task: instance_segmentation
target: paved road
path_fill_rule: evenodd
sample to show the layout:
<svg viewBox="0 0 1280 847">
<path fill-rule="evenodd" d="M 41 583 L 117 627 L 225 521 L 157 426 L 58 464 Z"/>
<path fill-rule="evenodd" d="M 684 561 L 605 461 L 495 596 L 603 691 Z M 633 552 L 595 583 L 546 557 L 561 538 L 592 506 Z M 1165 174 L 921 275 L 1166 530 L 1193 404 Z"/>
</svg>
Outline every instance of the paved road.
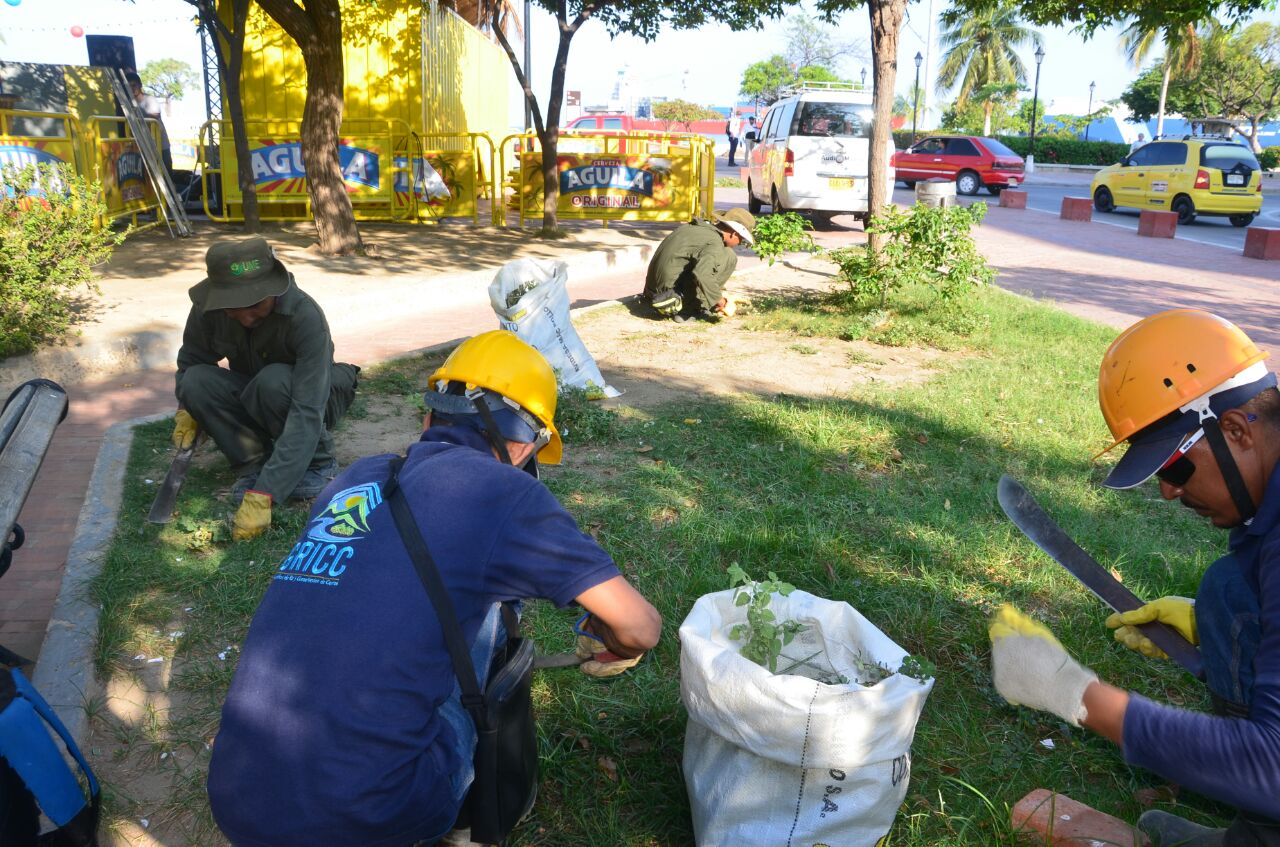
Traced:
<svg viewBox="0 0 1280 847">
<path fill-rule="evenodd" d="M 1233 227 L 1226 218 L 1204 217 L 1196 220 L 1192 225 L 1178 227 L 1177 238 L 1239 250 L 1243 249 L 1245 229 Z M 1028 208 L 1057 215 L 1060 211 L 1062 198 L 1068 196 L 1089 197 L 1089 183 L 1082 182 L 1078 185 L 1044 184 L 1028 184 Z M 1255 221 L 1255 225 L 1280 228 L 1280 193 L 1274 192 L 1264 194 L 1264 202 L 1261 214 Z M 1136 230 L 1138 226 L 1139 211 L 1124 209 L 1110 214 L 1094 213 L 1094 222 Z M 895 190 L 894 200 L 902 204 L 910 204 L 913 200 L 913 192 L 899 185 Z M 973 197 L 960 197 L 962 203 L 984 201 L 994 205 L 998 200 L 984 191 Z"/>
</svg>

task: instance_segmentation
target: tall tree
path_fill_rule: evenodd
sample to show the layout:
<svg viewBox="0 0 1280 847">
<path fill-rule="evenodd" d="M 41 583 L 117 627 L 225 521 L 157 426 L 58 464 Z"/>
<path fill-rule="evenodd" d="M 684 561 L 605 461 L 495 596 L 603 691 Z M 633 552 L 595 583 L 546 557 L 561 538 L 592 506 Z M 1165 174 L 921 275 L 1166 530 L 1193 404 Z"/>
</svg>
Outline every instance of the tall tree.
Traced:
<svg viewBox="0 0 1280 847">
<path fill-rule="evenodd" d="M 942 29 L 939 38 L 940 46 L 945 50 L 937 80 L 938 92 L 946 92 L 959 85 L 954 104 L 962 108 L 972 98 L 983 102 L 983 136 L 991 133 L 991 115 L 1002 93 L 1022 87 L 1026 80 L 1026 69 L 1018 54 L 1018 48 L 1028 44 L 1038 47 L 1042 44 L 1040 34 L 1022 25 L 1017 10 L 1011 5 L 1004 5 L 970 14 L 953 7 L 941 16 Z"/>
<path fill-rule="evenodd" d="M 543 236 L 559 235 L 557 210 L 559 194 L 557 154 L 566 70 L 572 40 L 584 24 L 593 19 L 601 20 L 611 38 L 625 33 L 651 42 L 664 24 L 679 29 L 696 28 L 710 21 L 724 23 L 735 31 L 758 27 L 764 17 L 778 17 L 789 0 L 746 0 L 726 4 L 715 0 L 690 0 L 676 5 L 648 0 L 627 3 L 622 0 L 537 0 L 537 4 L 555 17 L 558 33 L 558 42 L 544 114 L 523 67 L 504 30 L 496 6 L 490 20 L 490 30 L 506 53 L 525 97 L 541 147 L 543 180 Z M 290 0 L 269 0 L 276 4 Z"/>
<path fill-rule="evenodd" d="M 1121 35 L 1120 45 L 1126 57 L 1136 69 L 1159 48 L 1163 48 L 1163 57 L 1161 63 L 1161 79 L 1155 138 L 1162 135 L 1170 81 L 1173 75 L 1184 75 L 1195 71 L 1200 61 L 1200 40 L 1195 21 L 1161 26 L 1135 21 L 1127 26 Z"/>
<path fill-rule="evenodd" d="M 796 11 L 786 17 L 787 44 L 785 57 L 790 67 L 799 68 L 818 66 L 836 73 L 840 60 L 847 59 L 866 61 L 868 57 L 865 45 L 859 42 L 837 40 L 832 33 L 832 29 L 802 11 Z"/>
<path fill-rule="evenodd" d="M 663 122 L 665 128 L 670 131 L 672 125 L 683 126 L 686 132 L 691 131 L 691 126 L 694 122 L 722 117 L 721 113 L 707 107 L 680 99 L 673 99 L 653 104 L 652 111 L 654 119 Z"/>
<path fill-rule="evenodd" d="M 139 73 L 144 89 L 154 96 L 164 98 L 167 107 L 173 99 L 182 99 L 185 92 L 198 84 L 199 80 L 197 72 L 187 63 L 177 59 L 167 58 L 147 62 Z"/>
<path fill-rule="evenodd" d="M 340 130 L 344 107 L 344 61 L 342 37 L 342 0 L 257 0 L 258 5 L 297 43 L 303 57 L 307 78 L 301 132 L 301 152 L 322 254 L 343 255 L 362 252 L 363 247 L 341 170 L 339 155 Z"/>
<path fill-rule="evenodd" d="M 1258 135 L 1260 125 L 1280 115 L 1280 26 L 1265 22 L 1256 22 L 1241 29 L 1227 28 L 1212 24 L 1202 30 L 1202 59 L 1198 72 L 1185 79 L 1182 86 L 1186 95 L 1198 108 L 1198 117 L 1217 115 L 1246 122 L 1249 130 L 1236 129 L 1256 153 L 1261 151 Z"/>
<path fill-rule="evenodd" d="M 768 59 L 756 62 L 748 66 L 744 71 L 739 93 L 754 100 L 758 105 L 767 106 L 778 100 L 789 86 L 794 84 L 795 74 L 784 56 L 776 54 Z"/>
<path fill-rule="evenodd" d="M 231 118 L 233 141 L 237 163 L 243 163 L 237 169 L 245 231 L 253 234 L 262 230 L 252 169 L 249 165 L 251 158 L 241 92 L 241 79 L 248 14 L 251 0 L 230 0 L 230 26 L 218 15 L 217 0 L 185 0 L 197 10 L 199 22 L 209 34 L 214 51 L 222 84 L 224 102 Z"/>
</svg>

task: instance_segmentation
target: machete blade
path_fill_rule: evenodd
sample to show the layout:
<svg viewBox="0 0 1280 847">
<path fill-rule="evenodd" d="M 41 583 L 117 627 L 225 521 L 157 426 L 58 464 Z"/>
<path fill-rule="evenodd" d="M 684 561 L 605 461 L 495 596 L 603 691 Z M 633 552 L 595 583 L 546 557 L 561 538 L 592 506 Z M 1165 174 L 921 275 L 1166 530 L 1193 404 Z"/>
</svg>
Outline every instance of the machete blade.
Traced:
<svg viewBox="0 0 1280 847">
<path fill-rule="evenodd" d="M 1054 522 L 1026 489 L 1011 477 L 1004 474 L 998 482 L 997 497 L 1003 511 L 1026 537 L 1075 577 L 1096 596 L 1115 611 L 1126 612 L 1139 608 L 1144 603 L 1096 561 Z M 1202 677 L 1202 664 L 1199 651 L 1174 628 L 1155 622 L 1137 627 L 1174 661 L 1196 677 Z"/>
<path fill-rule="evenodd" d="M 175 456 L 152 504 L 147 520 L 155 524 L 165 524 L 171 520 L 176 502 L 177 496 L 183 484 L 194 454 L 204 439 L 204 432 L 199 432 L 191 447 L 177 451 Z"/>
</svg>

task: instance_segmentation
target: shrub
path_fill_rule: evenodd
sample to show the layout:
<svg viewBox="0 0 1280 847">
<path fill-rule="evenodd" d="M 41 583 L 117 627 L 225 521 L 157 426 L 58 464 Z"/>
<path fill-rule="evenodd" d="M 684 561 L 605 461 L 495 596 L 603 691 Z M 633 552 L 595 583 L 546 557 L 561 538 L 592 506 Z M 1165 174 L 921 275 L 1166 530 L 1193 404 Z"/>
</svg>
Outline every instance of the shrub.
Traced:
<svg viewBox="0 0 1280 847">
<path fill-rule="evenodd" d="M 860 247 L 831 251 L 830 256 L 839 266 L 839 279 L 847 283 L 855 298 L 864 302 L 876 300 L 882 309 L 890 293 L 907 286 L 922 285 L 931 288 L 945 301 L 955 301 L 978 286 L 988 284 L 995 275 L 974 244 L 969 230 L 985 216 L 986 203 L 975 203 L 967 207 L 955 206 L 940 208 L 917 205 L 907 211 L 891 206 L 872 220 L 867 232 L 884 235 L 883 245 L 878 255 Z"/>
<path fill-rule="evenodd" d="M 1084 141 L 1080 139 L 1038 135 L 1035 144 L 1035 158 L 1038 163 L 1046 164 L 1111 165 L 1128 154 L 1129 146 L 1119 143 L 1096 141 Z M 1030 138 L 1025 136 L 1001 136 L 997 139 L 1024 158 L 1030 153 Z"/>
<path fill-rule="evenodd" d="M 557 428 L 566 442 L 575 443 L 605 442 L 613 440 L 617 436 L 618 416 L 613 410 L 602 407 L 597 401 L 599 395 L 581 388 L 561 385 L 559 392 L 555 420 Z"/>
<path fill-rule="evenodd" d="M 92 267 L 108 259 L 113 248 L 125 235 L 97 226 L 97 217 L 106 213 L 98 185 L 74 175 L 68 166 L 39 165 L 0 170 L 0 358 L 31 352 L 41 343 L 57 338 L 68 330 L 79 289 L 95 290 Z"/>
<path fill-rule="evenodd" d="M 808 231 L 812 228 L 810 222 L 794 212 L 783 212 L 763 216 L 758 219 L 753 235 L 755 240 L 754 249 L 759 257 L 772 265 L 778 256 L 784 253 L 802 251 L 815 252 L 819 250 Z"/>
<path fill-rule="evenodd" d="M 1257 156 L 1262 168 L 1268 170 L 1280 170 L 1280 146 L 1272 146 L 1263 149 L 1261 153 Z"/>
</svg>

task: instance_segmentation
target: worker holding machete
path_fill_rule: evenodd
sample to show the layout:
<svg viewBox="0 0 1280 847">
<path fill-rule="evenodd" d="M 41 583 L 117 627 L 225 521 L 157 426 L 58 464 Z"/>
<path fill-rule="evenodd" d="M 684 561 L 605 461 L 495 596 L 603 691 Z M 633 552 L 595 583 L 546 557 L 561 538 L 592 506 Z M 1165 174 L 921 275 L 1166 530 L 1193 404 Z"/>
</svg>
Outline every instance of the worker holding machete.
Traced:
<svg viewBox="0 0 1280 847">
<path fill-rule="evenodd" d="M 1205 681 L 1213 696 L 1215 715 L 1200 714 L 1160 704 L 1107 684 L 1071 658 L 1048 629 L 1009 606 L 1002 608 L 990 625 L 994 684 L 1006 701 L 1052 712 L 1073 725 L 1085 725 L 1120 745 L 1126 760 L 1240 811 L 1228 829 L 1211 829 L 1158 810 L 1145 812 L 1137 824 L 1160 847 L 1232 847 L 1280 845 L 1280 472 L 1280 395 L 1264 354 L 1236 325 L 1202 310 L 1178 309 L 1151 316 L 1129 328 L 1106 351 L 1099 378 L 1099 401 L 1115 441 L 1108 451 L 1127 441 L 1129 447 L 1104 484 L 1115 489 L 1131 489 L 1156 476 L 1163 498 L 1178 501 L 1230 534 L 1227 552 L 1204 573 L 1195 601 L 1169 596 L 1106 620 L 1121 642 L 1152 657 L 1164 655 L 1133 627 L 1155 620 L 1172 626 L 1201 650 Z"/>
<path fill-rule="evenodd" d="M 232 501 L 238 508 L 233 519 L 232 538 L 245 541 L 262 533 L 270 524 L 272 503 L 315 497 L 338 472 L 329 430 L 340 420 L 354 397 L 359 367 L 334 361 L 331 335 L 323 312 L 313 299 L 302 291 L 264 238 L 215 243 L 206 253 L 207 278 L 188 291 L 192 302 L 177 360 L 176 393 L 179 404 L 172 441 L 179 450 L 191 447 L 199 429 L 211 435 L 239 478 L 232 489 Z M 225 358 L 229 368 L 218 365 Z"/>
</svg>

